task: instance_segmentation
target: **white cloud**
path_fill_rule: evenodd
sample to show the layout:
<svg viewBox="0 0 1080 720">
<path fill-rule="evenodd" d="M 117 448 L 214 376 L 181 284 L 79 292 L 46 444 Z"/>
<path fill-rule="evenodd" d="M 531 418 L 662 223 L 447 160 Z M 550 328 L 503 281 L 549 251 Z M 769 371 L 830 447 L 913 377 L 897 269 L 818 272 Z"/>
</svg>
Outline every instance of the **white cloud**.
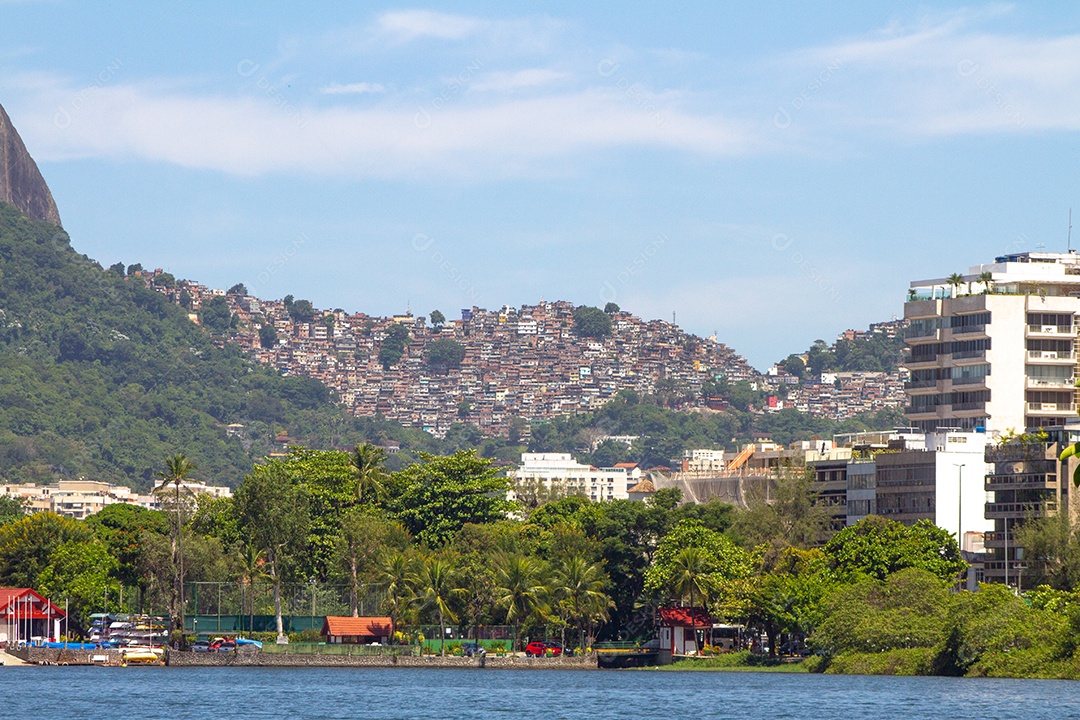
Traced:
<svg viewBox="0 0 1080 720">
<path fill-rule="evenodd" d="M 319 93 L 329 95 L 376 94 L 386 92 L 383 84 L 360 82 L 358 83 L 343 84 L 333 83 L 320 89 Z"/>
<path fill-rule="evenodd" d="M 424 10 L 407 10 L 384 13 L 377 18 L 376 25 L 378 32 L 387 38 L 400 42 L 407 42 L 421 38 L 432 38 L 448 40 L 458 40 L 477 33 L 490 26 L 489 22 L 481 19 L 464 16 Z"/>
<path fill-rule="evenodd" d="M 20 128 L 42 161 L 87 157 L 134 158 L 243 175 L 298 172 L 337 176 L 385 176 L 483 178 L 573 172 L 585 162 L 587 153 L 614 148 L 648 148 L 717 157 L 745 153 L 756 147 L 754 136 L 747 128 L 720 115 L 686 112 L 677 93 L 627 95 L 616 87 L 591 89 L 524 99 L 500 98 L 484 103 L 470 102 L 461 88 L 433 96 L 417 106 L 390 99 L 375 107 L 310 107 L 295 103 L 281 91 L 271 88 L 237 99 L 159 90 L 156 86 L 120 85 L 97 88 L 62 119 L 56 110 L 76 94 L 61 84 L 48 89 L 38 84 L 29 104 L 19 105 Z"/>
<path fill-rule="evenodd" d="M 533 68 L 512 72 L 494 72 L 482 77 L 471 85 L 471 89 L 478 91 L 488 91 L 509 92 L 520 89 L 542 86 L 550 84 L 568 77 L 565 73 L 543 68 Z"/>
</svg>

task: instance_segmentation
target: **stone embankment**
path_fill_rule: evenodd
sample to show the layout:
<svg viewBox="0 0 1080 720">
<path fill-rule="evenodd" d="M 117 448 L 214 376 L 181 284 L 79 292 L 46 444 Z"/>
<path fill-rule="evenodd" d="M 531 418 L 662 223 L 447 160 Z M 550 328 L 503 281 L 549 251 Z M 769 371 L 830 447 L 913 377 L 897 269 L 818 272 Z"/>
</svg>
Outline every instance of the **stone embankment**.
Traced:
<svg viewBox="0 0 1080 720">
<path fill-rule="evenodd" d="M 12 656 L 29 665 L 89 665 L 93 664 L 114 665 L 121 665 L 124 650 L 118 649 L 104 649 L 84 650 L 28 647 L 20 648 L 9 647 L 6 651 L 8 655 Z"/>
<path fill-rule="evenodd" d="M 166 660 L 168 665 L 174 667 L 341 667 L 393 668 L 514 669 L 541 669 L 574 670 L 597 669 L 596 654 L 590 653 L 570 658 L 534 658 L 515 656 L 501 657 L 490 655 L 483 658 L 424 656 L 367 655 L 361 656 L 247 652 L 219 654 L 168 650 Z"/>
</svg>

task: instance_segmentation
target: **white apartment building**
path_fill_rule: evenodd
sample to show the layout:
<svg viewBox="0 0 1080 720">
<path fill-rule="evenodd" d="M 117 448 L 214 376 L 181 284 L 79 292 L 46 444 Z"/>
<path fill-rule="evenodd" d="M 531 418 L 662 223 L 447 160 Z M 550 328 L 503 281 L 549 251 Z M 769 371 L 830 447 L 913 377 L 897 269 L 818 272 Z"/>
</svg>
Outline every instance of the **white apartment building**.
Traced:
<svg viewBox="0 0 1080 720">
<path fill-rule="evenodd" d="M 621 463 L 609 468 L 598 468 L 579 463 L 568 453 L 522 453 L 522 466 L 508 474 L 513 482 L 539 481 L 547 487 L 560 485 L 570 492 L 580 493 L 594 501 L 622 499 L 629 499 L 628 490 L 642 478 L 641 468 L 635 463 Z"/>
<path fill-rule="evenodd" d="M 1080 257 L 1075 253 L 1026 252 L 998 257 L 993 264 L 971 266 L 958 286 L 943 278 L 911 282 L 904 315 L 910 323 L 905 336 L 911 355 L 905 364 L 912 375 L 905 388 L 909 401 L 905 414 L 912 425 L 928 433 L 943 426 L 997 433 L 1061 426 L 1076 413 L 1077 339 L 1076 315 L 1080 312 Z"/>
<path fill-rule="evenodd" d="M 34 484 L 0 484 L 0 494 L 25 499 L 30 512 L 54 512 L 60 515 L 77 519 L 83 519 L 103 510 L 106 506 L 119 503 L 136 505 L 149 509 L 161 509 L 161 498 L 153 494 L 137 494 L 130 488 L 97 481 L 81 480 L 61 480 L 54 484 L 41 486 Z M 232 497 L 232 490 L 224 486 L 213 486 L 195 482 L 186 482 L 181 485 L 181 495 L 188 498 L 205 494 L 215 497 Z"/>
</svg>

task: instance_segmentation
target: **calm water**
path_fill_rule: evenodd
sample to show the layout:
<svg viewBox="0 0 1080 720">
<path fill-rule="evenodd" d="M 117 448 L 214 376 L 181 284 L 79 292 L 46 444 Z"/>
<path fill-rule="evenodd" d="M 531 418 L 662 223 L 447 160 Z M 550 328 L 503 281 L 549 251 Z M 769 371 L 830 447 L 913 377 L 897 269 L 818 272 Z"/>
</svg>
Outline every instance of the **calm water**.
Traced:
<svg viewBox="0 0 1080 720">
<path fill-rule="evenodd" d="M 864 718 L 875 720 L 931 720 L 939 718 L 977 718 L 981 720 L 1080 719 L 1080 683 L 1063 681 L 970 680 L 937 678 L 890 678 L 748 673 L 666 673 L 646 671 L 611 671 L 607 672 L 377 669 L 129 668 L 0 668 L 0 718 L 144 720 L 263 718 L 519 718 L 680 718 L 795 718 L 805 720 Z"/>
</svg>

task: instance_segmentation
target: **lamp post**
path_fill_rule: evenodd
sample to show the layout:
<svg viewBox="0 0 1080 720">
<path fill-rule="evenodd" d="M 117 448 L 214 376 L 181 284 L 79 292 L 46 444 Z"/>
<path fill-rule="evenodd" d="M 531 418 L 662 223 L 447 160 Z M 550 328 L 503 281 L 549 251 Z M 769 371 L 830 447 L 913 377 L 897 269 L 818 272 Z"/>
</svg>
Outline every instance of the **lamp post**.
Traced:
<svg viewBox="0 0 1080 720">
<path fill-rule="evenodd" d="M 958 468 L 958 530 L 957 537 L 961 552 L 963 549 L 962 511 L 962 474 L 963 468 L 967 465 L 964 463 L 953 463 L 954 466 Z"/>
</svg>

